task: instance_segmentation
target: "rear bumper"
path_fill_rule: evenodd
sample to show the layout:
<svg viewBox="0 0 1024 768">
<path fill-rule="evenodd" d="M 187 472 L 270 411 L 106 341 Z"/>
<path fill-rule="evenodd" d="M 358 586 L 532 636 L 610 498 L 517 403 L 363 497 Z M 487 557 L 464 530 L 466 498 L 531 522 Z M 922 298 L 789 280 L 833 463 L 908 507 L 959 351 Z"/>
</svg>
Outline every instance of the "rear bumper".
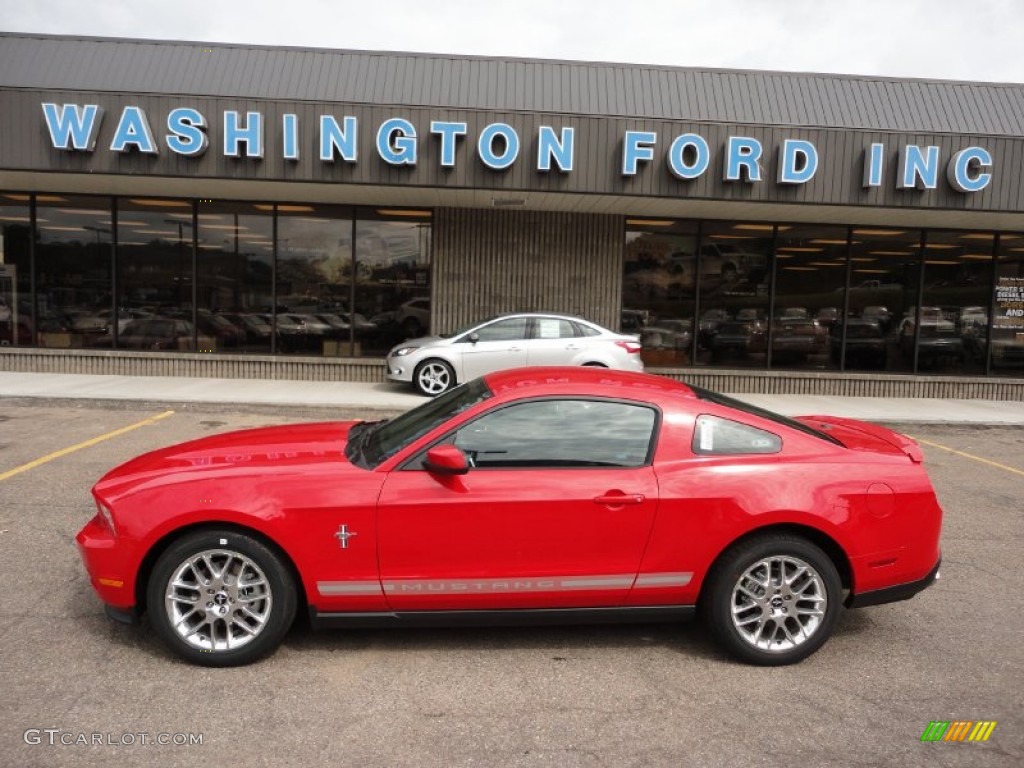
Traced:
<svg viewBox="0 0 1024 768">
<path fill-rule="evenodd" d="M 911 598 L 930 586 L 938 579 L 941 562 L 941 557 L 930 572 L 922 579 L 916 581 L 854 595 L 849 598 L 846 604 L 847 608 L 861 608 L 906 600 Z"/>
</svg>

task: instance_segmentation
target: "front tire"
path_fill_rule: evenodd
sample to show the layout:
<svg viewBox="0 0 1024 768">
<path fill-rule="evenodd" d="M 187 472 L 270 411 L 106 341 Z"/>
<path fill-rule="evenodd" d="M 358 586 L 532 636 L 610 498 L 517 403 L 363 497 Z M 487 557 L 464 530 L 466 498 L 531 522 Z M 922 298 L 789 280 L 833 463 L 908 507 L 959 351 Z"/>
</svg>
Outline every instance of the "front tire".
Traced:
<svg viewBox="0 0 1024 768">
<path fill-rule="evenodd" d="M 775 666 L 796 663 L 808 657 L 824 644 L 832 633 L 842 608 L 842 584 L 834 563 L 821 549 L 804 538 L 788 534 L 761 535 L 726 550 L 711 572 L 702 606 L 712 633 L 725 650 L 738 659 L 758 666 Z"/>
<path fill-rule="evenodd" d="M 203 666 L 224 667 L 245 665 L 276 650 L 294 620 L 297 602 L 295 585 L 290 570 L 278 555 L 257 539 L 234 531 L 206 530 L 187 534 L 170 546 L 157 560 L 147 587 L 147 605 L 152 625 L 168 648 L 186 661 Z"/>
<path fill-rule="evenodd" d="M 440 359 L 430 359 L 419 364 L 415 369 L 413 379 L 415 386 L 420 393 L 429 397 L 434 397 L 443 393 L 455 385 L 455 372 L 451 365 Z"/>
</svg>

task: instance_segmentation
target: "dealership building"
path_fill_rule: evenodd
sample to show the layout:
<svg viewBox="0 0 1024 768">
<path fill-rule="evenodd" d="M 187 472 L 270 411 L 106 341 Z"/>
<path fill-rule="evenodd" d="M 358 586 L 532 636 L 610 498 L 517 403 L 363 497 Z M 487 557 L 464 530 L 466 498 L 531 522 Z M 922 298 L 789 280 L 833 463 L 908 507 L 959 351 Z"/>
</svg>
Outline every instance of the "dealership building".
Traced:
<svg viewBox="0 0 1024 768">
<path fill-rule="evenodd" d="M 0 33 L 0 370 L 383 381 L 386 350 L 408 336 L 446 332 L 504 311 L 548 311 L 577 315 L 640 336 L 648 370 L 726 391 L 1024 399 L 1024 85 L 457 56 Z"/>
</svg>

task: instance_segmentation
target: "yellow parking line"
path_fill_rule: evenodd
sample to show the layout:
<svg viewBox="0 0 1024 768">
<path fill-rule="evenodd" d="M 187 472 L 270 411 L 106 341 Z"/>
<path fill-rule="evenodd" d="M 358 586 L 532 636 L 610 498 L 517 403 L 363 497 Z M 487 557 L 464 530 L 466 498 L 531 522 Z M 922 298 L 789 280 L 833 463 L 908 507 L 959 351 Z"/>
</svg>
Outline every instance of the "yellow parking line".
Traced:
<svg viewBox="0 0 1024 768">
<path fill-rule="evenodd" d="M 150 425 L 173 415 L 174 411 L 169 410 L 131 425 L 112 431 L 91 439 L 54 452 L 0 474 L 0 482 L 23 472 L 30 470 L 48 462 L 82 449 L 90 447 L 104 441 L 144 426 Z"/>
<path fill-rule="evenodd" d="M 970 459 L 1016 474 L 1024 476 L 1024 470 L 1012 467 L 987 459 L 967 453 L 939 444 L 918 438 L 913 438 L 919 443 L 936 448 Z"/>
</svg>

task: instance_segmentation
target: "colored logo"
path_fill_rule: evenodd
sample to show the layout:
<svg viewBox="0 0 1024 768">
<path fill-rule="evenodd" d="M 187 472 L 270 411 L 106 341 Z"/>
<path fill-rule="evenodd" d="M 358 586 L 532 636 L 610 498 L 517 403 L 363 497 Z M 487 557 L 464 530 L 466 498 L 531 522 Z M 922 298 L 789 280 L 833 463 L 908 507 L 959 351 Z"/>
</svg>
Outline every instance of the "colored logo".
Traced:
<svg viewBox="0 0 1024 768">
<path fill-rule="evenodd" d="M 936 742 L 940 741 L 957 742 L 983 742 L 988 741 L 996 725 L 996 721 L 931 721 L 926 728 L 920 739 L 923 742 Z"/>
</svg>

